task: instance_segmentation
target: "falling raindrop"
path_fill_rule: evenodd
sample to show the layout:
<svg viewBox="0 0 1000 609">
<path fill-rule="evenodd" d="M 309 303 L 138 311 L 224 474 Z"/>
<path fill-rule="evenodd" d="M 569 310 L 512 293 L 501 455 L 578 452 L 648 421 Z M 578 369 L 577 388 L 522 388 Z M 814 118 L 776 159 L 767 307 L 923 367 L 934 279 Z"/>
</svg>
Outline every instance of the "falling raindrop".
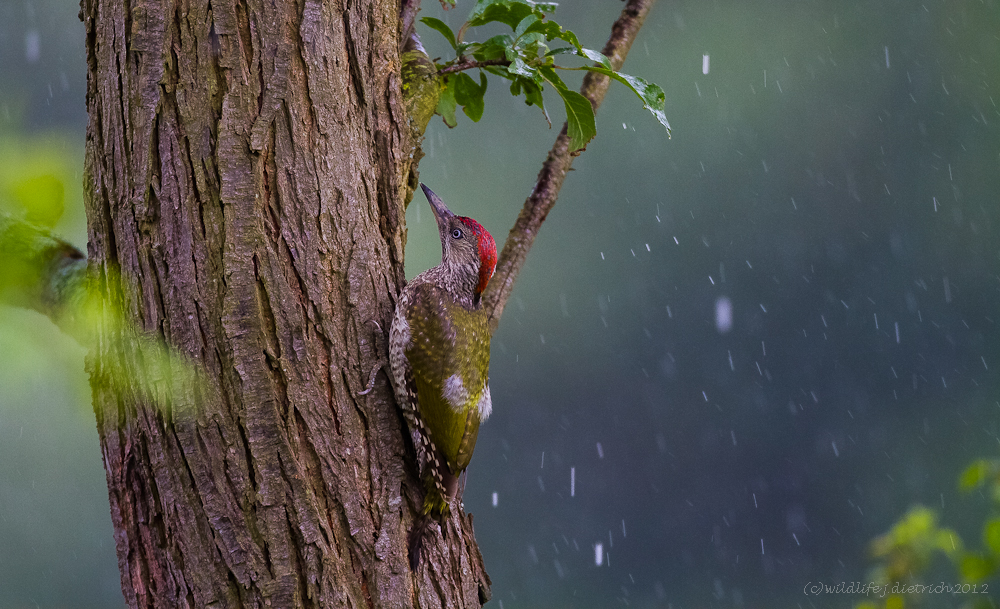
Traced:
<svg viewBox="0 0 1000 609">
<path fill-rule="evenodd" d="M 732 304 L 729 298 L 722 296 L 717 299 L 715 305 L 715 322 L 717 331 L 721 334 L 726 334 L 732 329 L 733 321 L 733 315 Z"/>
<path fill-rule="evenodd" d="M 30 64 L 38 62 L 40 58 L 41 49 L 40 44 L 40 34 L 38 30 L 33 29 L 27 31 L 25 34 L 25 61 Z"/>
</svg>

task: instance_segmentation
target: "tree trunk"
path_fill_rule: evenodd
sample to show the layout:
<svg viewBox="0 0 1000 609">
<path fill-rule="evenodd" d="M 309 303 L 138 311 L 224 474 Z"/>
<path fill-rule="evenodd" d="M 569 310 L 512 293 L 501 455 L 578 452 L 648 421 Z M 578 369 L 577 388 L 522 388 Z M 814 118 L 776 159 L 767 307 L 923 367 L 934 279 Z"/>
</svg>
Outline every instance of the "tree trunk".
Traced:
<svg viewBox="0 0 1000 609">
<path fill-rule="evenodd" d="M 120 307 L 135 326 L 105 325 L 88 360 L 125 598 L 130 607 L 478 607 L 489 597 L 489 584 L 472 531 L 472 518 L 457 510 L 414 575 L 406 563 L 406 534 L 422 495 L 401 418 L 384 373 L 371 394 L 356 398 L 385 349 L 373 319 L 386 331 L 403 278 L 404 215 L 402 193 L 409 164 L 407 119 L 400 92 L 399 4 L 383 0 L 83 0 L 81 14 L 87 30 L 89 116 L 85 176 L 91 270 L 104 280 L 110 306 Z M 192 361 L 205 382 L 185 382 L 186 374 L 154 374 L 136 344 L 137 330 L 158 337 Z"/>
</svg>

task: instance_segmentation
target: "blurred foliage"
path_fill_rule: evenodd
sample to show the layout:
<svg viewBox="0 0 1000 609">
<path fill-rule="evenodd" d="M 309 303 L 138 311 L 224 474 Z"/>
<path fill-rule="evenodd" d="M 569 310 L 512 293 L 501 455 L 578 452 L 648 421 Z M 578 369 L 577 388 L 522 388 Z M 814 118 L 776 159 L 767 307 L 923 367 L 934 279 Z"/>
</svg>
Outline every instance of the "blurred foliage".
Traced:
<svg viewBox="0 0 1000 609">
<path fill-rule="evenodd" d="M 0 549 L 0 607 L 112 607 L 123 606 L 105 479 L 91 401 L 91 389 L 84 367 L 85 347 L 37 311 L 0 304 L 0 464 Z M 0 217 L 15 223 L 16 229 L 8 233 L 15 241 L 40 243 L 39 235 L 57 234 L 78 246 L 85 244 L 86 226 L 82 198 L 83 134 L 67 129 L 31 133 L 10 127 L 11 122 L 20 125 L 20 118 L 5 115 L 6 106 L 0 102 L 0 119 L 7 118 L 7 127 L 0 130 Z M 26 263 L 24 250 L 0 252 L 0 300 L 7 302 L 14 287 L 39 276 L 38 264 Z M 62 242 L 45 236 L 49 244 Z"/>
<path fill-rule="evenodd" d="M 146 333 L 132 321 L 125 304 L 131 301 L 127 284 L 117 272 L 106 270 L 91 274 L 84 254 L 70 244 L 54 236 L 66 209 L 68 191 L 78 200 L 82 190 L 75 168 L 80 166 L 79 149 L 60 136 L 20 136 L 7 134 L 0 137 L 0 302 L 30 308 L 43 313 L 84 347 L 90 347 L 99 338 L 117 337 L 119 341 L 102 346 L 103 357 L 94 365 L 95 380 L 115 386 L 121 392 L 140 392 L 143 400 L 163 408 L 176 408 L 176 396 L 198 394 L 200 374 L 187 358 L 165 344 L 160 337 Z M 32 341 L 34 335 L 14 332 L 8 316 L 0 316 L 0 334 Z M 3 360 L 30 350 L 29 344 L 17 344 L 4 351 Z"/>
<path fill-rule="evenodd" d="M 873 569 L 871 580 L 878 582 L 893 582 L 907 580 L 914 574 L 923 572 L 928 568 L 934 555 L 939 552 L 953 558 L 960 554 L 962 547 L 961 539 L 955 531 L 940 527 L 937 522 L 937 515 L 932 509 L 922 506 L 915 506 L 886 533 L 873 540 L 870 549 L 872 555 L 881 562 Z"/>
<path fill-rule="evenodd" d="M 871 541 L 870 552 L 877 562 L 870 574 L 870 582 L 886 591 L 883 601 L 867 601 L 858 605 L 855 609 L 901 609 L 905 607 L 935 606 L 943 596 L 961 600 L 963 609 L 978 609 L 996 606 L 988 598 L 988 580 L 1000 577 L 1000 459 L 977 459 L 967 467 L 958 480 L 959 489 L 966 492 L 984 489 L 992 511 L 982 525 L 981 536 L 982 548 L 967 550 L 958 533 L 951 529 L 940 527 L 936 511 L 923 506 L 914 506 L 887 532 Z M 957 577 L 951 581 L 931 582 L 928 573 L 937 555 L 945 556 Z"/>
<path fill-rule="evenodd" d="M 10 131 L 0 131 L 0 211 L 42 227 L 51 229 L 78 245 L 83 243 L 85 234 L 85 218 L 82 197 L 82 183 L 83 147 L 82 142 L 66 133 L 54 132 L 28 135 Z"/>
<path fill-rule="evenodd" d="M 160 409 L 166 417 L 192 416 L 192 408 L 206 387 L 201 370 L 186 357 L 132 321 L 128 284 L 115 270 L 103 268 L 93 273 L 80 249 L 54 235 L 84 233 L 81 174 L 83 141 L 55 133 L 33 135 L 0 132 L 0 388 L 0 460 L 5 464 L 0 480 L 0 506 L 4 515 L 0 533 L 0 607 L 37 605 L 46 606 L 113 606 L 121 597 L 91 404 L 92 387 L 103 386 L 137 398 L 138 403 Z M 100 339 L 102 357 L 91 360 L 89 387 L 84 370 L 83 353 Z M 64 575 L 48 578 L 50 584 L 39 590 L 34 573 L 54 570 Z M 62 511 L 68 495 L 84 503 Z"/>
</svg>

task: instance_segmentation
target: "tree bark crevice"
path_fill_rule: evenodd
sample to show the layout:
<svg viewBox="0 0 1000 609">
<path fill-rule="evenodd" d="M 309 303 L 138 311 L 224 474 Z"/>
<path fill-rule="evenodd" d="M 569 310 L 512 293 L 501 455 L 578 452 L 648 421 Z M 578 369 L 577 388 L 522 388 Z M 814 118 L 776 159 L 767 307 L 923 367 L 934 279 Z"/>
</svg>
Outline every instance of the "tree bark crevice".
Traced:
<svg viewBox="0 0 1000 609">
<path fill-rule="evenodd" d="M 131 607 L 260 607 L 271 606 L 478 607 L 490 597 L 489 584 L 470 518 L 458 508 L 428 544 L 424 566 L 410 573 L 405 543 L 422 495 L 407 431 L 384 373 L 367 396 L 358 396 L 373 365 L 385 356 L 372 320 L 386 330 L 404 279 L 405 193 L 413 162 L 410 126 L 400 89 L 400 42 L 415 14 L 416 3 L 356 0 L 347 5 L 311 0 L 285 4 L 252 0 L 82 0 L 88 47 L 88 123 L 84 182 L 91 271 L 110 297 L 88 361 L 125 599 Z M 486 298 L 496 324 L 517 273 L 572 161 L 562 134 L 510 236 Z M 120 315 L 172 346 L 173 354 L 154 357 L 139 329 L 119 320 Z M 619 65 L 628 44 L 610 42 L 605 52 Z M 630 0 L 631 21 L 640 23 L 647 0 Z M 596 108 L 606 84 L 584 84 Z M 634 39 L 634 29 L 613 32 L 612 41 Z"/>
</svg>

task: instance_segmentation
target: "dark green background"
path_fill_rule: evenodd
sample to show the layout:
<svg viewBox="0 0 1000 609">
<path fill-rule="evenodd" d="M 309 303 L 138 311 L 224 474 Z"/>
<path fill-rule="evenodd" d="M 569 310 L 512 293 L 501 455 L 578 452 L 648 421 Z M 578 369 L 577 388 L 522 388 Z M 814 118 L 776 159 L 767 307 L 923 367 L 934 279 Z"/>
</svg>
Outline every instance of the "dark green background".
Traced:
<svg viewBox="0 0 1000 609">
<path fill-rule="evenodd" d="M 865 546 L 914 503 L 928 504 L 975 546 L 986 500 L 957 492 L 955 479 L 968 460 L 998 452 L 1000 277 L 997 200 L 1000 184 L 1000 6 L 995 2 L 828 2 L 659 2 L 634 47 L 624 70 L 661 84 L 666 93 L 672 140 L 624 87 L 613 87 L 598 115 L 598 136 L 579 159 L 539 236 L 494 340 L 491 381 L 495 412 L 481 433 L 465 494 L 500 607 L 697 607 L 850 606 L 858 597 L 804 597 L 805 583 L 863 580 L 869 567 Z M 121 604 L 100 456 L 80 353 L 36 316 L 3 308 L 0 321 L 0 571 L 0 607 L 106 607 Z M 82 244 L 78 165 L 85 123 L 83 37 L 73 4 L 54 0 L 0 5 L 0 136 L 19 143 L 43 135 L 62 144 L 68 165 L 66 233 Z M 420 177 L 458 213 L 474 216 L 502 243 L 556 134 L 537 110 L 509 97 L 502 82 L 492 80 L 482 123 L 461 116 L 454 131 L 432 120 Z M 621 2 L 565 2 L 555 15 L 589 47 L 601 48 Z M 419 196 L 409 210 L 408 276 L 435 264 L 441 254 L 429 208 Z M 734 326 L 724 335 L 715 326 L 718 299 L 732 302 Z M 458 27 L 471 4 L 446 13 L 428 2 L 425 12 Z M 447 51 L 438 34 L 427 30 L 424 42 L 435 56 Z M 34 29 L 39 40 L 38 60 L 29 64 L 25 44 Z M 554 123 L 563 120 L 559 99 L 547 98 Z M 608 554 L 602 566 L 594 565 L 595 543 Z M 570 496 L 570 469 L 575 467 L 575 496 Z"/>
</svg>

